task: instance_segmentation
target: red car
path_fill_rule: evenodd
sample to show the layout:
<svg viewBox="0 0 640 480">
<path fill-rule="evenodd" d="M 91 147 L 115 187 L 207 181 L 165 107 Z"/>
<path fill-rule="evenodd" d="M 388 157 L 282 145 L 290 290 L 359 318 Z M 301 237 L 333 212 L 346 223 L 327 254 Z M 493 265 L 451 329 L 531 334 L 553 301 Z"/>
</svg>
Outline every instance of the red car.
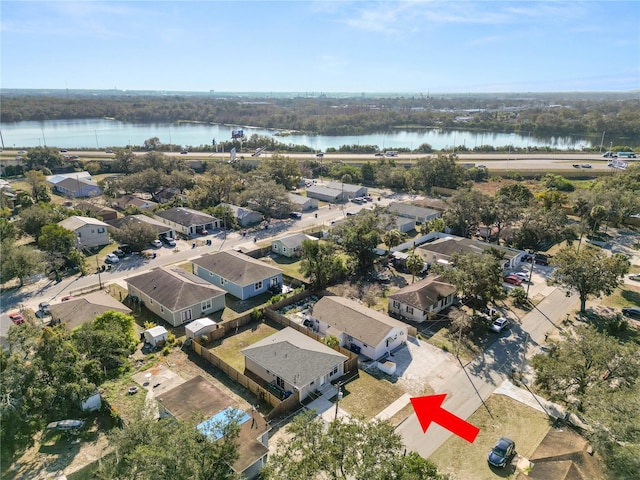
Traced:
<svg viewBox="0 0 640 480">
<path fill-rule="evenodd" d="M 24 323 L 25 321 L 24 317 L 21 314 L 17 313 L 12 313 L 8 315 L 12 322 L 16 325 L 18 325 Z"/>
<path fill-rule="evenodd" d="M 512 284 L 518 286 L 522 285 L 522 279 L 519 278 L 514 275 L 510 275 L 503 277 L 503 281 L 506 283 Z"/>
<path fill-rule="evenodd" d="M 68 295 L 61 298 L 62 303 L 63 302 L 67 301 L 75 299 L 74 298 L 74 297 L 70 295 Z"/>
</svg>

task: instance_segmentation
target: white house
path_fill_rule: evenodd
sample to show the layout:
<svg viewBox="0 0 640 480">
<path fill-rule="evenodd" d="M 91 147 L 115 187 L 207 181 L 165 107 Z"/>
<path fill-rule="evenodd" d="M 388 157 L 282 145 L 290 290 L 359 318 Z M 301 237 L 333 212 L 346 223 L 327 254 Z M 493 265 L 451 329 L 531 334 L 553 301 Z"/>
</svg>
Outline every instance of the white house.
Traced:
<svg viewBox="0 0 640 480">
<path fill-rule="evenodd" d="M 80 247 L 91 248 L 106 245 L 110 243 L 107 229 L 108 225 L 103 221 L 90 217 L 76 216 L 71 216 L 57 224 L 75 233 Z"/>
</svg>

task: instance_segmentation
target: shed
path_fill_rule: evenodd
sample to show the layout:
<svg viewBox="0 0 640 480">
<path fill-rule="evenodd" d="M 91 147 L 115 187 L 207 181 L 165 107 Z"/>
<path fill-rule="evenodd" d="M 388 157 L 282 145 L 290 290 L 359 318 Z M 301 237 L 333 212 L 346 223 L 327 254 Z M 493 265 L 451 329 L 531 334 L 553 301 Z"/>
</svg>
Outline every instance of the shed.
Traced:
<svg viewBox="0 0 640 480">
<path fill-rule="evenodd" d="M 158 346 L 167 341 L 168 336 L 168 332 L 165 327 L 159 326 L 155 326 L 144 331 L 145 342 L 150 344 L 153 346 Z"/>
<path fill-rule="evenodd" d="M 216 328 L 216 322 L 207 317 L 203 317 L 196 320 L 185 326 L 185 331 L 187 338 L 191 338 L 193 339 L 200 336 L 205 335 L 212 331 Z"/>
</svg>

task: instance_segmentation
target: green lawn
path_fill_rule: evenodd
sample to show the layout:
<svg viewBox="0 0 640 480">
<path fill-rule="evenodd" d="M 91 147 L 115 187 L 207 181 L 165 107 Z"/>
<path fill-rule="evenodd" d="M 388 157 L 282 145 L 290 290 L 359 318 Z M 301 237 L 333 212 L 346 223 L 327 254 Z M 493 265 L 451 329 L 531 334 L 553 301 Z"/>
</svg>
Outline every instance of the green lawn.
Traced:
<svg viewBox="0 0 640 480">
<path fill-rule="evenodd" d="M 241 329 L 237 334 L 226 337 L 215 343 L 215 346 L 209 349 L 238 371 L 244 372 L 244 355 L 239 351 L 277 332 L 278 330 L 264 323 L 256 324 L 250 324 L 248 328 Z"/>
<path fill-rule="evenodd" d="M 470 443 L 454 435 L 449 438 L 429 459 L 435 463 L 441 472 L 453 474 L 454 478 L 481 480 L 493 480 L 499 478 L 515 479 L 518 473 L 513 465 L 503 470 L 490 468 L 486 462 L 487 454 L 501 436 L 510 437 L 516 444 L 516 453 L 526 458 L 532 454 L 551 428 L 550 421 L 546 415 L 503 395 L 493 395 L 485 402 L 491 414 L 484 407 L 480 407 L 467 421 L 479 428 L 480 432 L 474 442 Z"/>
<path fill-rule="evenodd" d="M 379 413 L 385 408 L 405 393 L 401 388 L 385 379 L 378 379 L 367 373 L 361 370 L 358 378 L 344 385 L 343 388 L 344 397 L 340 402 L 340 407 L 353 416 L 362 416 L 365 420 L 369 420 Z"/>
</svg>

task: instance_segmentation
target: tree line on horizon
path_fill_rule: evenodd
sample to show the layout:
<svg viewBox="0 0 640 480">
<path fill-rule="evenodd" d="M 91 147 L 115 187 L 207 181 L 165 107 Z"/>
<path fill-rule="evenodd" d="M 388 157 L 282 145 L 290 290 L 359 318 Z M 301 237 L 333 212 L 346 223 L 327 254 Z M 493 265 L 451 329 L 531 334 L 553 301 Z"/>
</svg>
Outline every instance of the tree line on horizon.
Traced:
<svg viewBox="0 0 640 480">
<path fill-rule="evenodd" d="M 541 135 L 598 135 L 604 133 L 628 140 L 627 144 L 638 145 L 640 128 L 640 100 L 632 98 L 568 98 L 557 104 L 540 97 L 506 99 L 502 98 L 470 97 L 441 98 L 431 97 L 361 98 L 244 98 L 240 99 L 189 95 L 148 96 L 116 95 L 103 96 L 14 94 L 3 92 L 0 122 L 35 121 L 69 119 L 110 118 L 125 122 L 171 122 L 186 121 L 246 125 L 324 135 L 358 135 L 394 129 L 432 128 L 473 130 Z"/>
</svg>

